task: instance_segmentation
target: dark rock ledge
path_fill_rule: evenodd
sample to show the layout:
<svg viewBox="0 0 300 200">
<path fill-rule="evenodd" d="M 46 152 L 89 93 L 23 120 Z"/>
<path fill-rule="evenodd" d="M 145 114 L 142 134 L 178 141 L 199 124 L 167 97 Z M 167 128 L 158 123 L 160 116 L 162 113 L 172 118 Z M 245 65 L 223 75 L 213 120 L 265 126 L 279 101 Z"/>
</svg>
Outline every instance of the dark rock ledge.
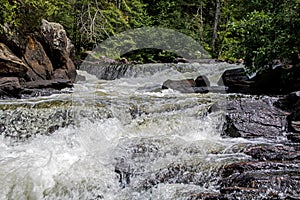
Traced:
<svg viewBox="0 0 300 200">
<path fill-rule="evenodd" d="M 245 148 L 239 148 L 238 153 L 243 153 L 250 156 L 249 161 L 236 162 L 223 166 L 220 193 L 212 199 L 234 199 L 246 198 L 255 199 L 300 199 L 300 148 L 298 126 L 299 122 L 300 98 L 299 92 L 294 92 L 280 99 L 268 97 L 258 99 L 244 98 L 230 99 L 215 104 L 210 108 L 209 112 L 214 112 L 219 111 L 224 112 L 223 137 L 240 137 L 255 140 L 259 139 L 269 141 L 265 143 L 249 143 Z M 212 198 L 209 197 L 197 199 L 210 199 Z"/>
<path fill-rule="evenodd" d="M 244 68 L 239 68 L 227 70 L 223 73 L 218 82 L 218 86 L 210 87 L 208 79 L 204 76 L 200 76 L 195 80 L 190 79 L 184 80 L 168 80 L 163 83 L 162 89 L 166 89 L 170 88 L 179 91 L 183 93 L 205 93 L 209 92 L 236 93 L 248 94 L 257 95 L 278 95 L 287 94 L 294 91 L 300 90 L 300 82 L 297 77 L 300 77 L 300 64 L 292 66 L 287 66 L 283 64 L 273 68 L 260 72 L 251 77 L 248 76 Z M 292 74 L 294 76 L 287 78 L 288 74 Z M 196 84 L 199 78 L 201 84 Z M 300 126 L 298 123 L 297 126 Z"/>
<path fill-rule="evenodd" d="M 51 94 L 53 92 L 57 92 L 61 89 L 68 87 L 72 87 L 76 77 L 76 70 L 72 60 L 72 57 L 74 53 L 74 47 L 69 39 L 66 35 L 66 32 L 60 24 L 50 22 L 43 20 L 41 25 L 39 31 L 29 34 L 16 34 L 12 38 L 8 38 L 5 34 L 0 35 L 0 98 L 20 98 L 24 96 L 39 93 Z M 49 92 L 41 92 L 46 90 Z"/>
</svg>

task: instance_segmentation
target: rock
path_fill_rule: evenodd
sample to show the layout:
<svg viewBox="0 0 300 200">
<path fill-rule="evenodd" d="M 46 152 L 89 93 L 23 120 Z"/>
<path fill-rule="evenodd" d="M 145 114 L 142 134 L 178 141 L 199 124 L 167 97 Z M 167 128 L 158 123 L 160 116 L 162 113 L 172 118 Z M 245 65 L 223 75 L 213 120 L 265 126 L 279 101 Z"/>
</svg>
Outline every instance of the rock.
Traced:
<svg viewBox="0 0 300 200">
<path fill-rule="evenodd" d="M 298 143 L 300 143 L 300 134 L 298 133 L 288 133 L 287 135 L 287 139 L 288 139 L 293 142 Z"/>
<path fill-rule="evenodd" d="M 54 69 L 59 69 L 57 68 L 65 69 L 68 76 L 72 82 L 74 82 L 76 77 L 76 71 L 75 66 L 71 59 L 74 49 L 74 47 L 71 42 L 69 38 L 67 37 L 66 32 L 60 24 L 46 21 L 47 20 L 43 20 L 42 22 L 41 29 L 41 35 L 40 40 L 44 47 L 52 63 Z"/>
<path fill-rule="evenodd" d="M 257 94 L 255 95 L 264 94 L 285 94 L 300 89 L 300 84 L 298 78 L 300 75 L 299 65 L 297 66 L 287 66 L 283 64 L 279 64 L 281 65 L 276 65 L 269 69 L 267 69 L 257 72 L 254 77 L 250 78 L 246 75 L 245 70 L 242 68 L 227 70 L 224 72 L 221 78 L 218 83 L 220 85 L 224 85 L 228 87 L 228 93 L 234 93 Z M 283 78 L 288 76 L 291 78 Z"/>
<path fill-rule="evenodd" d="M 3 77 L 1 78 L 0 79 L 0 96 L 17 97 L 19 97 L 19 93 L 22 89 L 21 84 L 20 86 L 19 79 L 16 77 Z"/>
<path fill-rule="evenodd" d="M 25 62 L 27 63 L 29 67 L 27 75 L 27 81 L 44 80 L 48 80 L 52 78 L 53 76 L 53 69 L 52 64 L 40 43 L 31 37 L 29 37 L 25 52 L 24 57 Z"/>
<path fill-rule="evenodd" d="M 284 110 L 289 111 L 293 111 L 295 107 L 300 107 L 300 91 L 296 91 L 284 96 L 275 102 L 274 101 L 274 105 Z"/>
<path fill-rule="evenodd" d="M 226 92 L 233 93 L 249 93 L 251 90 L 251 86 L 253 83 L 246 74 L 245 70 L 242 68 L 236 68 L 238 69 L 233 69 L 227 70 L 223 73 L 219 81 L 218 80 L 218 85 L 224 86 L 223 85 L 228 87 L 228 91 Z"/>
<path fill-rule="evenodd" d="M 56 69 L 53 74 L 54 79 L 69 79 L 67 74 L 66 71 L 67 70 L 61 69 Z"/>
<path fill-rule="evenodd" d="M 300 91 L 296 92 L 294 92 L 289 94 L 275 102 L 274 105 L 291 113 L 289 115 L 287 118 L 288 122 L 288 131 L 293 132 L 300 132 Z"/>
<path fill-rule="evenodd" d="M 254 159 L 261 161 L 269 160 L 270 161 L 283 161 L 294 160 L 292 161 L 300 160 L 300 151 L 291 146 L 281 145 L 272 145 L 263 144 L 259 145 L 256 145 L 246 148 L 243 152 L 248 155 L 249 155 Z"/>
<path fill-rule="evenodd" d="M 195 79 L 196 87 L 209 87 L 210 85 L 210 83 L 207 77 L 205 76 L 199 76 Z"/>
<path fill-rule="evenodd" d="M 221 86 L 211 86 L 210 88 L 210 83 L 207 77 L 205 76 L 199 76 L 195 79 L 197 80 L 190 79 L 180 80 L 170 80 L 170 79 L 164 82 L 162 86 L 162 89 L 171 89 L 179 91 L 183 93 L 206 93 L 211 92 L 224 93 L 227 89 L 227 87 Z"/>
<path fill-rule="evenodd" d="M 193 87 L 197 86 L 196 85 L 196 83 L 193 79 L 179 80 L 171 80 L 169 79 L 163 83 L 162 89 L 171 89 L 179 91 L 183 93 L 194 93 L 194 91 Z"/>
<path fill-rule="evenodd" d="M 299 66 L 289 66 L 285 64 L 278 64 L 276 65 L 275 65 L 271 68 L 260 72 L 255 75 L 251 80 L 254 82 L 253 87 L 253 93 L 258 94 L 286 94 L 300 89 L 298 77 L 300 76 Z M 285 78 L 288 76 L 290 78 Z"/>
<path fill-rule="evenodd" d="M 224 86 L 213 86 L 209 87 L 193 87 L 195 93 L 206 93 L 210 92 L 215 93 L 226 93 L 226 92 L 228 88 Z"/>
<path fill-rule="evenodd" d="M 40 89 L 45 88 L 62 89 L 68 87 L 73 87 L 73 86 L 70 80 L 66 79 L 54 79 L 52 80 L 42 80 L 32 81 L 24 83 L 24 86 L 29 89 L 37 88 Z"/>
<path fill-rule="evenodd" d="M 283 136 L 283 132 L 285 128 L 287 123 L 286 118 L 287 114 L 281 110 L 273 106 L 272 99 L 253 99 L 241 98 L 241 99 L 222 101 L 214 104 L 208 111 L 211 112 L 223 110 L 225 114 L 225 120 L 223 128 L 223 135 L 231 137 L 258 138 L 256 137 L 275 138 L 279 136 Z"/>
<path fill-rule="evenodd" d="M 24 77 L 27 71 L 27 68 L 25 64 L 22 60 L 12 53 L 12 52 L 5 44 L 1 43 L 0 44 L 0 73 L 2 77 L 10 77 L 8 76 L 17 77 Z"/>
<path fill-rule="evenodd" d="M 272 195 L 279 197 L 280 194 L 285 195 L 285 197 L 292 196 L 297 196 L 300 191 L 300 177 L 299 173 L 300 167 L 299 163 L 288 163 L 266 162 L 242 162 L 230 164 L 224 167 L 223 176 L 221 187 L 221 192 L 226 193 L 233 193 L 237 190 L 229 190 L 225 188 L 248 188 L 261 195 L 266 196 L 271 194 L 267 191 L 273 191 Z"/>
</svg>

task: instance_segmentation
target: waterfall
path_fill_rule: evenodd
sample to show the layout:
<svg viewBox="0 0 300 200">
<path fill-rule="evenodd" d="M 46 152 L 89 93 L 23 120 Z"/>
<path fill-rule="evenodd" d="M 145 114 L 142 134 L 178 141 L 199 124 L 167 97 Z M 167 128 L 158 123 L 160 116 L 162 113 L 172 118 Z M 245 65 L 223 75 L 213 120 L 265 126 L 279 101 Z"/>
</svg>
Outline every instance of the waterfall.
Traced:
<svg viewBox="0 0 300 200">
<path fill-rule="evenodd" d="M 48 97 L 23 100 L 17 100 L 13 102 L 1 101 L 1 114 L 2 124 L 5 129 L 0 139 L 0 199 L 136 199 L 192 199 L 194 194 L 207 193 L 214 193 L 218 191 L 222 166 L 235 161 L 247 161 L 249 157 L 238 152 L 248 140 L 223 138 L 220 136 L 223 117 L 222 113 L 207 114 L 208 109 L 215 101 L 227 99 L 227 95 L 214 93 L 202 94 L 184 94 L 171 90 L 161 90 L 161 84 L 168 78 L 177 79 L 194 78 L 200 75 L 207 75 L 212 83 L 216 84 L 221 74 L 226 69 L 238 66 L 221 63 L 206 64 L 193 63 L 195 64 L 158 64 L 134 65 L 82 66 L 78 73 L 86 79 L 77 83 L 72 94 L 59 94 Z"/>
</svg>

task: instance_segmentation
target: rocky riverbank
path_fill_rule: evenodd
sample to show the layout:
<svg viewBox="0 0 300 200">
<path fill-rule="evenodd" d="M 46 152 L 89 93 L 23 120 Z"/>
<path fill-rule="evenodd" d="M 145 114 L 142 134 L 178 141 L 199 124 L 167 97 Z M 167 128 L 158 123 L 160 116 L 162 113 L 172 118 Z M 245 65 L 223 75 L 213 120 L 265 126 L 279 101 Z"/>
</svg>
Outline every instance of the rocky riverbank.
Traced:
<svg viewBox="0 0 300 200">
<path fill-rule="evenodd" d="M 72 60 L 74 53 L 74 47 L 66 34 L 66 32 L 60 24 L 50 22 L 43 20 L 39 30 L 33 33 L 17 33 L 12 30 L 6 30 L 11 32 L 12 36 L 7 36 L 10 34 L 2 34 L 0 38 L 0 98 L 20 98 L 25 96 L 46 95 L 50 93 L 61 92 L 58 90 L 68 87 L 72 87 L 76 77 L 76 70 Z"/>
<path fill-rule="evenodd" d="M 215 104 L 210 108 L 209 112 L 224 111 L 223 137 L 238 137 L 250 140 L 267 140 L 269 143 L 257 144 L 247 144 L 242 148 L 231 149 L 233 151 L 245 154 L 251 158 L 246 162 L 235 162 L 224 166 L 221 173 L 222 177 L 220 183 L 220 194 L 217 195 L 216 199 L 247 198 L 282 199 L 296 199 L 300 198 L 300 145 L 298 125 L 300 121 L 299 114 L 300 96 L 300 92 L 295 92 L 277 100 L 273 98 L 252 99 L 244 98 L 230 99 L 225 102 L 219 102 Z M 200 194 L 198 199 L 210 199 L 210 195 L 206 198 L 202 198 L 204 194 Z"/>
</svg>

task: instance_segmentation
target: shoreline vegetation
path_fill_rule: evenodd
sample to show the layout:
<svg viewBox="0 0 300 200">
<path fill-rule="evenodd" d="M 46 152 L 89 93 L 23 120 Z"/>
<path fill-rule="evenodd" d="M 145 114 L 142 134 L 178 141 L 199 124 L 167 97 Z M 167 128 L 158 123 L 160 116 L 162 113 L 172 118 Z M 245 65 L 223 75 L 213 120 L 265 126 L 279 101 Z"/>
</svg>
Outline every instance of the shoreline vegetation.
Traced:
<svg viewBox="0 0 300 200">
<path fill-rule="evenodd" d="M 292 85 L 293 90 L 300 88 L 300 38 L 300 0 L 270 2 L 266 0 L 260 1 L 230 1 L 219 0 L 211 1 L 205 0 L 193 1 L 169 0 L 165 1 L 135 0 L 131 1 L 83 0 L 76 1 L 68 0 L 38 0 L 16 1 L 0 0 L 2 7 L 0 14 L 1 74 L 1 94 L 13 97 L 20 97 L 17 91 L 24 87 L 30 89 L 35 87 L 60 89 L 72 86 L 76 76 L 75 66 L 79 66 L 86 56 L 90 54 L 97 45 L 109 38 L 128 30 L 144 27 L 159 27 L 177 31 L 190 37 L 198 43 L 210 54 L 213 59 L 233 63 L 243 62 L 246 70 L 243 75 L 255 73 L 262 80 L 257 83 L 263 86 L 266 82 L 270 87 L 273 83 L 280 82 L 280 86 L 276 86 L 277 91 L 268 93 L 282 93 L 291 89 L 284 89 Z M 188 58 L 184 58 L 168 50 L 146 48 L 132 51 L 113 59 L 107 57 L 95 58 L 96 62 L 101 61 L 117 64 L 188 62 Z M 136 45 L 133 38 L 129 35 L 124 41 L 119 41 L 124 45 Z M 177 39 L 168 37 L 174 43 Z M 248 84 L 254 80 L 246 80 Z M 113 43 L 110 48 L 116 48 Z"/>
</svg>

